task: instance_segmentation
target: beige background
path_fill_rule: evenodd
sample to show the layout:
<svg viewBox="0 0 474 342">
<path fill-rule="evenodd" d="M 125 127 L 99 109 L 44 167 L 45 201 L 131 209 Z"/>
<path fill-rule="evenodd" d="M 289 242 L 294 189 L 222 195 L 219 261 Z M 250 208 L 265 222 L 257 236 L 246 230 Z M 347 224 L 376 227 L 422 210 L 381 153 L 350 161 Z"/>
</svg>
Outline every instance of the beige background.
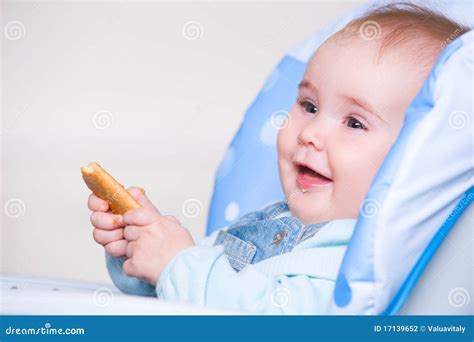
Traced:
<svg viewBox="0 0 474 342">
<path fill-rule="evenodd" d="M 104 266 L 103 248 L 93 242 L 86 201 L 89 193 L 81 180 L 79 167 L 91 160 L 99 161 L 127 186 L 138 185 L 146 188 L 149 196 L 163 212 L 176 215 L 195 236 L 203 235 L 215 171 L 247 108 L 254 98 L 269 73 L 286 51 L 338 16 L 359 3 L 354 1 L 233 3 L 106 2 L 15 2 L 1 1 L 2 33 L 2 201 L 1 271 L 91 281 L 110 282 Z M 183 202 L 193 198 L 200 203 L 201 215 L 189 219 L 182 211 Z M 196 31 L 183 34 L 184 24 L 195 21 L 199 39 L 189 40 Z"/>
</svg>

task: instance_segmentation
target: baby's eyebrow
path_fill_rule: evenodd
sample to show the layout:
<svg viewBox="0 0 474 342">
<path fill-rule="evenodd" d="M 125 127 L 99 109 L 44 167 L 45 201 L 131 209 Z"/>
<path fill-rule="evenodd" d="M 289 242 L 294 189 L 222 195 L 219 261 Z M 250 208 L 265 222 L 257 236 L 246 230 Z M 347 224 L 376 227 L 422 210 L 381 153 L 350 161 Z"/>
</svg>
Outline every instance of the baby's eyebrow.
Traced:
<svg viewBox="0 0 474 342">
<path fill-rule="evenodd" d="M 303 88 L 308 88 L 308 89 L 316 94 L 318 93 L 317 87 L 309 81 L 307 80 L 303 80 L 299 83 L 298 88 L 298 89 Z"/>
<path fill-rule="evenodd" d="M 373 109 L 371 105 L 365 101 L 361 99 L 356 98 L 351 96 L 345 96 L 345 100 L 350 102 L 358 106 L 379 119 L 385 122 L 382 118 L 378 113 L 377 111 Z"/>
</svg>

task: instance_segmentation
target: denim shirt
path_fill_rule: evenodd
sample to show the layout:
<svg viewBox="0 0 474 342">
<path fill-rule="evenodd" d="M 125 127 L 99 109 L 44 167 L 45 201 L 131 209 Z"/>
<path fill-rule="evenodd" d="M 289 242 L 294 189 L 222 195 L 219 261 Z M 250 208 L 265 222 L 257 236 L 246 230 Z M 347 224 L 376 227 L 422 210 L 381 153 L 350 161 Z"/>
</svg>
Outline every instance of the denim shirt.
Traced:
<svg viewBox="0 0 474 342">
<path fill-rule="evenodd" d="M 252 212 L 242 217 L 226 229 L 220 230 L 213 245 L 223 245 L 225 253 L 232 267 L 237 271 L 239 271 L 249 264 L 254 264 L 269 258 L 286 253 L 291 252 L 296 245 L 317 233 L 327 222 L 315 224 L 305 225 L 295 217 L 285 215 L 290 212 L 287 202 L 281 201 L 265 207 L 263 210 Z"/>
</svg>

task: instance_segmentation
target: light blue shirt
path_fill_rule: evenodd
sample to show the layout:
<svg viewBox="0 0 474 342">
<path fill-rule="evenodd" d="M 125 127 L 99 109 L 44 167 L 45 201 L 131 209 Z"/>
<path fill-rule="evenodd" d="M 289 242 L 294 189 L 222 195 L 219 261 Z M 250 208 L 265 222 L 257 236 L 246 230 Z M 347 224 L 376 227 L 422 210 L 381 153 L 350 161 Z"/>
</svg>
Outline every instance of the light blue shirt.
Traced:
<svg viewBox="0 0 474 342">
<path fill-rule="evenodd" d="M 156 286 L 152 285 L 133 277 L 126 276 L 121 269 L 126 258 L 116 258 L 106 254 L 107 268 L 114 283 L 123 293 L 156 297 L 160 299 L 184 302 L 191 304 L 231 308 L 258 314 L 324 314 L 332 296 L 340 265 L 355 225 L 355 220 L 350 219 L 333 221 L 305 226 L 296 218 L 292 216 L 285 202 L 278 202 L 258 211 L 245 215 L 232 225 L 206 238 L 199 240 L 195 246 L 184 250 L 177 254 L 164 269 Z"/>
</svg>

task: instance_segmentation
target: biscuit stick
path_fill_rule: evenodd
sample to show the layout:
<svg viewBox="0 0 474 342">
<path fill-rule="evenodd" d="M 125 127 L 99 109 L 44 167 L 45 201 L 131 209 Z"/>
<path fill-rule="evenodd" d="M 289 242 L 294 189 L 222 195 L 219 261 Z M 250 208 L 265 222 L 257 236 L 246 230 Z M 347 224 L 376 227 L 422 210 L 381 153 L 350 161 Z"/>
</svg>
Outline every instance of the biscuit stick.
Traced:
<svg viewBox="0 0 474 342">
<path fill-rule="evenodd" d="M 115 179 L 96 162 L 92 162 L 81 168 L 83 178 L 88 188 L 98 197 L 108 202 L 110 209 L 116 214 L 122 215 L 126 212 L 133 209 L 141 207 L 139 203 L 132 197 L 128 191 L 124 189 L 123 185 L 119 184 Z"/>
</svg>

